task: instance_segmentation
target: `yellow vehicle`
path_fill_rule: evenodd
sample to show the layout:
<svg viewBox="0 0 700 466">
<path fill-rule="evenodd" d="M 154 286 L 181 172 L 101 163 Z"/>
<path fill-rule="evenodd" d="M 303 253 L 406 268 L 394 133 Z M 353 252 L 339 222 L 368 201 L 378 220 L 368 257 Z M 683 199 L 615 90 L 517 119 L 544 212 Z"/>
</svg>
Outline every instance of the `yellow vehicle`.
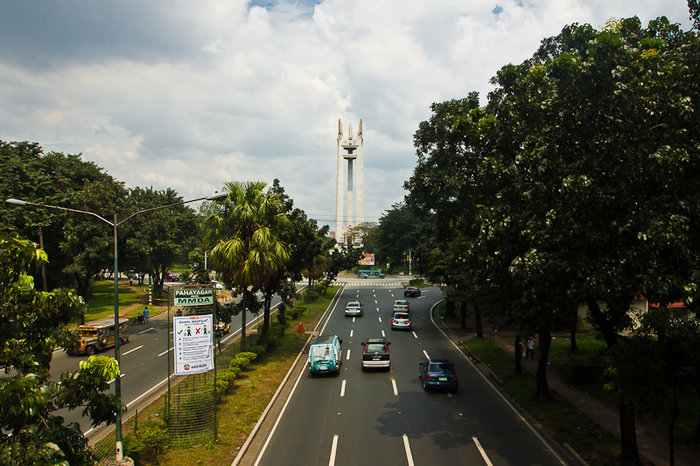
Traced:
<svg viewBox="0 0 700 466">
<path fill-rule="evenodd" d="M 98 352 L 115 346 L 115 327 L 113 318 L 109 317 L 81 325 L 76 328 L 80 339 L 78 348 L 68 352 L 72 355 L 80 355 L 85 354 L 92 355 Z M 120 343 L 128 342 L 129 338 L 127 328 L 129 320 L 126 318 L 119 319 L 119 337 Z"/>
</svg>

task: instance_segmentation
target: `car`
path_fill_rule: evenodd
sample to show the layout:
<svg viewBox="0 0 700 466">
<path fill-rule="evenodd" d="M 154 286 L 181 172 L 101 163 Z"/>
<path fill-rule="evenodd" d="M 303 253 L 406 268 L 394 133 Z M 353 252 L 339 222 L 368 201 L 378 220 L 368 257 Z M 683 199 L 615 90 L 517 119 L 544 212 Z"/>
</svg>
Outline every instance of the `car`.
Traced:
<svg viewBox="0 0 700 466">
<path fill-rule="evenodd" d="M 345 316 L 363 316 L 363 308 L 362 304 L 358 301 L 351 301 L 346 304 L 345 311 Z"/>
<path fill-rule="evenodd" d="M 362 369 L 381 369 L 390 370 L 390 358 L 389 347 L 390 343 L 383 338 L 371 338 L 361 343 L 363 348 L 362 359 Z"/>
<path fill-rule="evenodd" d="M 406 297 L 417 297 L 421 295 L 421 291 L 419 288 L 410 286 L 405 288 L 403 293 L 405 298 Z"/>
<path fill-rule="evenodd" d="M 409 305 L 408 301 L 401 299 L 397 300 L 395 300 L 393 306 L 393 311 L 395 312 L 400 311 L 409 312 Z"/>
<path fill-rule="evenodd" d="M 215 280 L 212 280 L 211 283 L 216 290 L 223 290 L 224 288 L 223 284 Z"/>
<path fill-rule="evenodd" d="M 342 363 L 341 345 L 343 341 L 336 335 L 318 336 L 311 345 L 309 351 L 308 367 L 310 376 L 327 373 L 337 375 L 339 374 Z"/>
<path fill-rule="evenodd" d="M 179 281 L 180 277 L 179 274 L 178 274 L 174 272 L 166 272 L 164 276 L 164 279 L 167 281 L 175 282 Z"/>
<path fill-rule="evenodd" d="M 424 390 L 435 389 L 442 389 L 454 392 L 458 391 L 458 378 L 452 363 L 445 359 L 428 359 L 419 363 L 419 378 L 422 384 Z"/>
<path fill-rule="evenodd" d="M 411 330 L 411 322 L 410 315 L 406 312 L 401 311 L 393 313 L 391 326 L 392 330 L 395 329 L 402 329 Z"/>
</svg>

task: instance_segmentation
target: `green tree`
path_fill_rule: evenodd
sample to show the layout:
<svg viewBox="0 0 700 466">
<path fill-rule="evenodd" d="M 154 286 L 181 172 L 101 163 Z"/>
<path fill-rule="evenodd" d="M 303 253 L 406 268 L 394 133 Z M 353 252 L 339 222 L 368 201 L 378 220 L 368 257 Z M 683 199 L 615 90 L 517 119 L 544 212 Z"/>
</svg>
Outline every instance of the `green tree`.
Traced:
<svg viewBox="0 0 700 466">
<path fill-rule="evenodd" d="M 261 182 L 238 183 L 230 182 L 225 185 L 228 196 L 217 213 L 210 214 L 205 220 L 204 227 L 206 244 L 212 247 L 211 261 L 226 287 L 235 287 L 242 291 L 243 297 L 241 340 L 241 349 L 246 350 L 246 312 L 250 302 L 254 299 L 254 291 L 262 288 L 277 272 L 289 258 L 289 247 L 279 240 L 279 232 L 288 221 L 280 206 L 280 196 L 265 190 L 266 184 Z"/>
<path fill-rule="evenodd" d="M 156 297 L 161 297 L 165 275 L 176 263 L 186 260 L 188 252 L 195 247 L 199 224 L 196 213 L 188 206 L 181 204 L 140 215 L 123 224 L 123 232 L 121 236 L 126 238 L 125 261 L 125 269 L 133 269 L 141 274 L 148 273 L 152 280 L 153 292 Z M 181 203 L 184 199 L 170 188 L 161 191 L 150 188 L 137 188 L 129 192 L 129 205 L 132 212 L 164 205 Z"/>
<path fill-rule="evenodd" d="M 61 408 L 83 409 L 83 414 L 89 416 L 94 427 L 103 422 L 114 423 L 117 410 L 124 408 L 114 395 L 106 394 L 109 381 L 120 373 L 115 359 L 95 355 L 81 363 L 80 371 L 63 373 L 58 381 L 50 380 L 49 367 L 54 347 L 73 347 L 77 341 L 65 325 L 83 312 L 84 301 L 72 291 L 58 288 L 51 292 L 41 292 L 34 289 L 31 273 L 48 257 L 33 243 L 2 232 L 0 236 L 0 349 L 0 364 L 6 375 L 12 374 L 0 380 L 0 404 L 3 408 L 0 418 L 0 461 L 4 464 L 91 464 L 93 460 L 91 451 L 77 424 L 64 425 L 63 417 L 55 412 Z"/>
<path fill-rule="evenodd" d="M 45 154 L 37 143 L 0 141 L 0 172 L 4 173 L 0 181 L 0 193 L 3 199 L 15 198 L 37 203 L 91 211 L 111 221 L 114 212 L 120 212 L 126 193 L 122 183 L 115 180 L 94 163 L 81 160 L 81 156 L 52 152 Z M 27 238 L 32 238 L 41 243 L 52 259 L 52 263 L 44 265 L 48 290 L 60 286 L 74 286 L 82 297 L 88 297 L 90 279 L 103 268 L 108 269 L 113 261 L 110 228 L 96 218 L 49 209 L 8 207 L 4 202 L 0 207 L 0 227 L 6 231 L 14 231 Z"/>
</svg>

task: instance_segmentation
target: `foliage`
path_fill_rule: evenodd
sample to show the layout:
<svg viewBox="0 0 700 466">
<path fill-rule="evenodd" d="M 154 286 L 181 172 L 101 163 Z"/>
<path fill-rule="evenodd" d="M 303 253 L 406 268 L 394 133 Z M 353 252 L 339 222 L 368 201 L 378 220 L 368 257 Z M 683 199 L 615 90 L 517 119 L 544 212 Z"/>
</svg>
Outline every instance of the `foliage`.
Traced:
<svg viewBox="0 0 700 466">
<path fill-rule="evenodd" d="M 53 348 L 74 346 L 75 337 L 64 327 L 84 311 L 84 302 L 73 291 L 58 289 L 51 292 L 41 292 L 34 289 L 33 279 L 29 273 L 38 264 L 46 259 L 46 254 L 32 243 L 2 232 L 0 236 L 0 349 L 0 364 L 8 376 L 0 380 L 0 405 L 4 407 L 0 420 L 0 461 L 4 464 L 41 464 L 65 462 L 72 464 L 91 463 L 91 454 L 87 442 L 76 424 L 64 425 L 63 417 L 57 414 L 58 409 L 82 409 L 84 415 L 90 417 L 93 427 L 103 422 L 114 423 L 117 411 L 123 406 L 117 398 L 106 393 L 109 381 L 119 374 L 119 368 L 114 359 L 101 356 L 93 356 L 82 362 L 78 371 L 62 373 L 59 380 L 50 380 L 49 371 Z"/>
<path fill-rule="evenodd" d="M 15 198 L 39 204 L 52 205 L 96 213 L 108 221 L 112 221 L 114 213 L 120 213 L 127 194 L 122 183 L 115 180 L 94 163 L 81 160 L 81 156 L 52 152 L 45 154 L 37 143 L 21 142 L 7 143 L 0 140 L 0 170 L 3 174 L 0 184 L 0 194 L 5 198 Z M 20 207 L 8 207 L 3 203 L 0 207 L 0 226 L 3 231 L 14 231 L 27 238 L 35 238 L 43 242 L 43 247 L 53 260 L 45 267 L 48 289 L 61 286 L 73 286 L 83 298 L 87 298 L 90 279 L 102 269 L 110 268 L 113 261 L 112 229 L 107 223 L 93 216 L 31 206 Z"/>
<path fill-rule="evenodd" d="M 241 330 L 241 343 L 244 350 L 246 343 L 246 306 L 254 296 L 253 291 L 260 289 L 277 278 L 277 274 L 290 257 L 289 246 L 280 239 L 280 232 L 290 224 L 281 205 L 282 200 L 280 195 L 265 190 L 265 183 L 252 182 L 250 183 L 226 183 L 226 189 L 229 195 L 219 208 L 205 219 L 204 227 L 206 244 L 212 247 L 211 261 L 227 288 L 235 287 L 243 292 L 243 302 Z"/>
<path fill-rule="evenodd" d="M 544 39 L 533 57 L 520 64 L 503 66 L 491 82 L 496 86 L 484 107 L 474 92 L 468 98 L 433 104 L 431 120 L 421 123 L 414 139 L 419 161 L 408 183 L 407 205 L 424 219 L 420 254 L 426 276 L 450 284 L 453 299 L 488 305 L 489 313 L 499 312 L 523 333 L 539 333 L 542 356 L 538 362 L 537 397 L 547 399 L 546 368 L 552 328 L 560 322 L 575 322 L 576 310 L 581 303 L 588 304 L 591 321 L 611 348 L 619 342 L 621 331 L 631 328 L 630 305 L 640 291 L 652 302 L 694 301 L 699 264 L 700 239 L 695 233 L 700 225 L 700 160 L 695 155 L 700 144 L 696 130 L 700 89 L 696 77 L 700 72 L 698 33 L 684 31 L 661 16 L 643 28 L 637 18 L 610 21 L 601 31 L 586 25 L 567 25 L 558 36 Z M 622 398 L 621 434 L 624 460 L 636 461 L 632 406 Z"/>
</svg>

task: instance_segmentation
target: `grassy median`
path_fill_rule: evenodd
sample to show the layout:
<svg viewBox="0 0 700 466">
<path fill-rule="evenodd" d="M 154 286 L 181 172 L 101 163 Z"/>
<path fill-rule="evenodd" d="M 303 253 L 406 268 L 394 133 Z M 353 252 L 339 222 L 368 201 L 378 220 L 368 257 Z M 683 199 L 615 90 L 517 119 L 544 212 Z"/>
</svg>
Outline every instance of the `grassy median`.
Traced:
<svg viewBox="0 0 700 466">
<path fill-rule="evenodd" d="M 181 465 L 191 465 L 196 464 L 219 465 L 230 464 L 237 454 L 288 371 L 295 358 L 306 342 L 308 335 L 297 333 L 298 325 L 301 321 L 307 331 L 311 331 L 329 305 L 338 288 L 330 286 L 325 297 L 319 297 L 311 303 L 298 301 L 303 311 L 293 319 L 289 319 L 287 331 L 268 352 L 260 355 L 236 378 L 234 387 L 221 401 L 217 406 L 217 422 L 218 436 L 216 441 L 210 444 L 184 448 L 166 448 L 152 461 L 139 460 L 138 464 Z M 167 399 L 163 395 L 151 405 L 138 411 L 137 416 L 124 423 L 123 434 L 124 438 L 133 434 L 134 426 L 143 426 L 151 422 L 159 420 Z M 235 354 L 241 350 L 237 341 L 216 356 L 217 367 L 226 367 Z M 100 442 L 106 446 L 98 445 L 98 450 L 105 448 L 113 451 L 113 438 Z M 255 332 L 250 332 L 247 341 L 249 349 L 255 344 L 258 337 Z"/>
</svg>

